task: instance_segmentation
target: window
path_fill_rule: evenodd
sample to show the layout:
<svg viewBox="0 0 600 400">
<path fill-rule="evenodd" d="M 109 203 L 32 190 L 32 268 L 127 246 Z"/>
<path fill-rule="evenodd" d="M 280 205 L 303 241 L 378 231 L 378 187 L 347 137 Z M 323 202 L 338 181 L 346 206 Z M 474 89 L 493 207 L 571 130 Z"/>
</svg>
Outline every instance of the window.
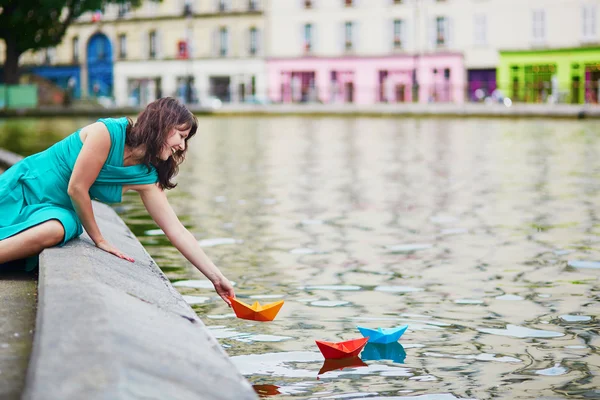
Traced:
<svg viewBox="0 0 600 400">
<path fill-rule="evenodd" d="M 532 14 L 532 32 L 534 41 L 541 41 L 545 40 L 545 10 L 534 10 Z"/>
<path fill-rule="evenodd" d="M 123 2 L 125 3 L 120 3 L 118 6 L 118 17 L 121 18 L 126 16 L 131 10 L 131 4 L 128 2 Z"/>
<path fill-rule="evenodd" d="M 228 1 L 226 0 L 218 0 L 218 10 L 219 12 L 223 12 L 228 11 Z"/>
<path fill-rule="evenodd" d="M 119 50 L 119 58 L 121 59 L 125 59 L 127 55 L 127 49 L 126 34 L 119 34 L 118 38 Z"/>
<path fill-rule="evenodd" d="M 393 45 L 394 49 L 399 49 L 403 48 L 403 21 L 398 19 L 393 21 Z"/>
<path fill-rule="evenodd" d="M 353 23 L 351 22 L 346 22 L 344 28 L 344 36 L 345 50 L 352 50 L 353 48 Z"/>
<path fill-rule="evenodd" d="M 312 50 L 312 40 L 313 28 L 312 24 L 309 23 L 304 25 L 304 51 L 309 54 Z"/>
<path fill-rule="evenodd" d="M 55 60 L 56 56 L 56 48 L 54 47 L 48 47 L 50 48 L 46 48 L 44 54 L 44 63 L 49 64 L 53 64 Z"/>
<path fill-rule="evenodd" d="M 304 7 L 305 9 L 309 9 L 313 8 L 313 1 L 311 0 L 305 0 L 303 1 Z"/>
<path fill-rule="evenodd" d="M 157 48 L 156 31 L 151 31 L 149 34 L 149 58 L 154 59 L 156 58 Z"/>
<path fill-rule="evenodd" d="M 78 36 L 74 36 L 72 40 L 72 58 L 74 63 L 78 63 L 79 61 L 79 38 Z"/>
<path fill-rule="evenodd" d="M 474 15 L 474 44 L 479 46 L 483 46 L 487 44 L 487 20 L 486 15 L 480 14 Z"/>
<path fill-rule="evenodd" d="M 249 51 L 251 55 L 255 55 L 257 54 L 258 44 L 258 32 L 256 27 L 251 27 L 249 33 L 249 42 L 250 48 L 249 46 Z"/>
<path fill-rule="evenodd" d="M 192 0 L 185 0 L 184 4 L 183 13 L 184 16 L 191 16 L 193 15 Z"/>
<path fill-rule="evenodd" d="M 248 10 L 253 11 L 258 10 L 258 0 L 248 0 Z"/>
<path fill-rule="evenodd" d="M 228 31 L 226 27 L 221 27 L 219 30 L 219 52 L 220 56 L 227 56 L 228 52 Z"/>
<path fill-rule="evenodd" d="M 448 25 L 446 17 L 436 17 L 436 42 L 437 47 L 443 47 L 447 45 L 448 37 L 447 27 Z"/>
<path fill-rule="evenodd" d="M 184 40 L 180 40 L 177 44 L 177 57 L 181 59 L 187 59 L 189 58 L 188 47 L 187 42 Z"/>
<path fill-rule="evenodd" d="M 596 6 L 592 5 L 585 5 L 582 9 L 582 20 L 583 36 L 584 40 L 594 40 L 597 34 L 596 29 L 596 23 L 597 11 Z"/>
<path fill-rule="evenodd" d="M 344 5 L 347 7 L 352 7 L 354 4 L 354 0 L 344 0 Z"/>
</svg>

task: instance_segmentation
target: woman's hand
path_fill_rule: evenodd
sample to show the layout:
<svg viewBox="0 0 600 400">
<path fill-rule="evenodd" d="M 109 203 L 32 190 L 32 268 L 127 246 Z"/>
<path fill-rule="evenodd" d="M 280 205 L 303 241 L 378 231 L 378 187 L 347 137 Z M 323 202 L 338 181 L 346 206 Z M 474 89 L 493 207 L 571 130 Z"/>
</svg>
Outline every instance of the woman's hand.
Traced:
<svg viewBox="0 0 600 400">
<path fill-rule="evenodd" d="M 227 303 L 230 308 L 231 306 L 231 302 L 229 297 L 235 297 L 234 289 L 231 283 L 225 277 L 221 277 L 221 278 L 213 283 L 216 291 L 223 300 Z"/>
<path fill-rule="evenodd" d="M 124 254 L 105 240 L 103 240 L 95 244 L 97 247 L 103 250 L 120 258 L 128 261 L 132 262 L 136 261 L 134 259 Z"/>
</svg>

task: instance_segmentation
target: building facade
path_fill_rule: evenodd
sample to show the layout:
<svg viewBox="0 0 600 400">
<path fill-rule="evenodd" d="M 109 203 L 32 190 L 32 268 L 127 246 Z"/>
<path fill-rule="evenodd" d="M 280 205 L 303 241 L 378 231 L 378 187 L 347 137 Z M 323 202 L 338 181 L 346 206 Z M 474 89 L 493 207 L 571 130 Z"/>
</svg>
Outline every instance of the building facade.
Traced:
<svg viewBox="0 0 600 400">
<path fill-rule="evenodd" d="M 398 102 L 464 102 L 465 71 L 463 54 L 454 50 L 449 33 L 450 21 L 446 13 L 447 5 L 430 1 L 433 14 L 424 14 L 419 1 L 369 0 L 283 0 L 270 3 L 267 21 L 268 43 L 267 69 L 270 100 L 276 102 L 303 102 L 310 101 L 366 104 Z M 435 24 L 435 37 L 429 38 L 426 33 Z"/>
<path fill-rule="evenodd" d="M 117 106 L 143 106 L 161 96 L 175 96 L 188 103 L 207 103 L 216 99 L 222 102 L 245 102 L 264 98 L 266 90 L 263 37 L 264 27 L 264 5 L 262 0 L 164 0 L 160 2 L 149 0 L 136 10 L 124 5 L 108 5 L 106 9 L 84 15 L 69 28 L 62 43 L 55 48 L 23 55 L 22 62 L 26 69 L 39 74 L 72 91 L 75 96 L 113 98 Z"/>
<path fill-rule="evenodd" d="M 55 48 L 22 55 L 25 70 L 42 76 L 69 90 L 73 96 L 113 97 L 118 105 L 144 105 L 158 96 L 172 95 L 191 103 L 218 99 L 223 102 L 307 102 L 372 104 L 377 103 L 482 101 L 495 93 L 501 96 L 513 96 L 516 101 L 548 101 L 597 102 L 600 35 L 598 27 L 599 0 L 162 0 L 146 0 L 140 8 L 133 10 L 125 5 L 112 5 L 103 10 L 85 15 L 70 27 L 63 42 Z"/>
</svg>

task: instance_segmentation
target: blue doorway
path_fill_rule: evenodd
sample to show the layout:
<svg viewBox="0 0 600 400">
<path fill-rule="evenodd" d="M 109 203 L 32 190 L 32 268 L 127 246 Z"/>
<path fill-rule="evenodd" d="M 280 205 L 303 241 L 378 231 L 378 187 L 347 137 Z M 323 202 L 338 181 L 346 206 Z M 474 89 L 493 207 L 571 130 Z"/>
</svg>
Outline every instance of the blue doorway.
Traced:
<svg viewBox="0 0 600 400">
<path fill-rule="evenodd" d="M 110 41 L 107 36 L 101 33 L 96 33 L 89 39 L 87 47 L 88 84 L 88 95 L 91 97 L 112 97 L 113 93 L 113 63 L 112 46 Z"/>
</svg>

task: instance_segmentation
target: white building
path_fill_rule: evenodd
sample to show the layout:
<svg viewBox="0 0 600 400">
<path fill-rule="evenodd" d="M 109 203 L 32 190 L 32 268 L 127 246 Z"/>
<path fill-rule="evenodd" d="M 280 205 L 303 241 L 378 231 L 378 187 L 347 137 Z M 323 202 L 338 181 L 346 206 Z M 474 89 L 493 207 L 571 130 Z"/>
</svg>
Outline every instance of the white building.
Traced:
<svg viewBox="0 0 600 400">
<path fill-rule="evenodd" d="M 75 82 L 82 97 L 114 97 L 117 106 L 144 105 L 160 96 L 176 96 L 187 102 L 206 102 L 217 97 L 224 102 L 252 101 L 263 97 L 266 90 L 263 38 L 264 24 L 264 5 L 262 0 L 163 0 L 159 2 L 148 0 L 139 9 L 132 9 L 126 5 L 108 5 L 104 11 L 86 13 L 69 27 L 62 43 L 55 48 L 37 52 L 28 52 L 21 57 L 21 64 L 47 67 L 34 69 L 63 86 L 68 81 Z"/>
</svg>

